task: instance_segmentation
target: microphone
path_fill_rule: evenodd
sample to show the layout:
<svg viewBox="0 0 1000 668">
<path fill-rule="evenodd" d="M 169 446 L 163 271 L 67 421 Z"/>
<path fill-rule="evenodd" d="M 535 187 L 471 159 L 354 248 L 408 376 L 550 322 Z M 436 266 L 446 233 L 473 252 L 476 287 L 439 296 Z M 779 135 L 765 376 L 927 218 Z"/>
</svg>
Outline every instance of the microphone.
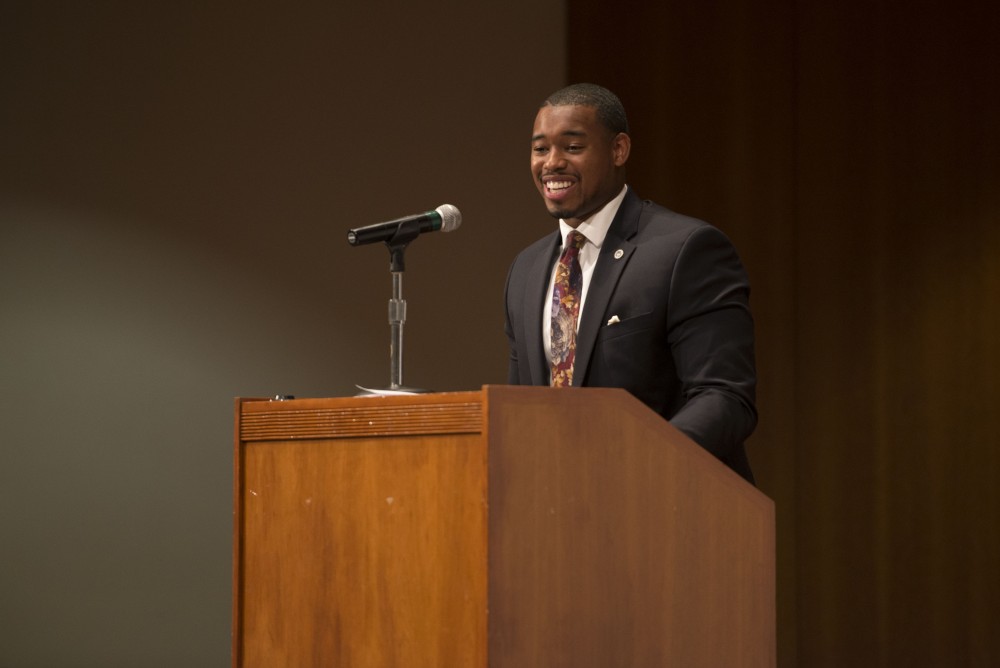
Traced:
<svg viewBox="0 0 1000 668">
<path fill-rule="evenodd" d="M 377 242 L 391 240 L 403 226 L 417 226 L 418 234 L 435 231 L 449 232 L 458 228 L 462 220 L 461 214 L 457 207 L 450 204 L 443 204 L 434 210 L 389 221 L 352 229 L 348 233 L 348 241 L 350 245 L 355 246 Z"/>
</svg>

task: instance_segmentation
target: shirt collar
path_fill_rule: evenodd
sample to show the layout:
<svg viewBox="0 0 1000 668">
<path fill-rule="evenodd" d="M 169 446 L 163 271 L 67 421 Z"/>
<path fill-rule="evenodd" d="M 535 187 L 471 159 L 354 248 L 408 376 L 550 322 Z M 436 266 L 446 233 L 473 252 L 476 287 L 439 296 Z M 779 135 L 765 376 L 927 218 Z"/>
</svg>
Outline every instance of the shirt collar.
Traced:
<svg viewBox="0 0 1000 668">
<path fill-rule="evenodd" d="M 599 248 L 602 246 L 608 231 L 626 194 L 628 187 L 624 186 L 619 194 L 586 220 L 580 223 L 575 229 L 585 236 L 588 242 Z M 567 236 L 573 229 L 561 218 L 559 224 L 563 246 L 565 246 Z"/>
</svg>

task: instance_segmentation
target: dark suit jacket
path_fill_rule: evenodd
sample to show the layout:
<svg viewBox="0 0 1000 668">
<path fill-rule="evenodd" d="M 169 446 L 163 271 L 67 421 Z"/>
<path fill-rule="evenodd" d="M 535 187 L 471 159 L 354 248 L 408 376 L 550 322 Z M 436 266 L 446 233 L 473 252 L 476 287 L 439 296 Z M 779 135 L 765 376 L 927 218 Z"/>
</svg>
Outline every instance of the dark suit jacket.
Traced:
<svg viewBox="0 0 1000 668">
<path fill-rule="evenodd" d="M 732 243 L 719 230 L 702 221 L 683 216 L 648 201 L 643 201 L 629 189 L 605 239 L 591 280 L 578 329 L 573 385 L 626 389 L 752 483 L 753 478 L 743 444 L 756 425 L 753 321 L 749 308 L 749 282 Z M 506 332 L 510 342 L 509 384 L 548 385 L 548 362 L 544 355 L 541 330 L 543 304 L 548 303 L 548 281 L 561 244 L 558 230 L 520 252 L 511 267 L 506 286 Z M 606 324 L 615 315 L 618 323 Z"/>
</svg>

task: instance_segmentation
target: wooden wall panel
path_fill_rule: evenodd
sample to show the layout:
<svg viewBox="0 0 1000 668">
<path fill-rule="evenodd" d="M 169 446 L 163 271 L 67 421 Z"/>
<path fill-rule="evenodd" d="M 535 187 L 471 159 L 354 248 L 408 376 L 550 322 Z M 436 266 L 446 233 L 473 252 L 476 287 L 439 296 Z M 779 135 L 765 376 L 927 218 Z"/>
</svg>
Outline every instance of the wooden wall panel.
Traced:
<svg viewBox="0 0 1000 668">
<path fill-rule="evenodd" d="M 733 237 L 751 273 L 758 340 L 760 426 L 751 443 L 751 457 L 762 489 L 778 503 L 779 660 L 781 665 L 992 665 L 1000 661 L 1000 645 L 988 627 L 1000 614 L 1000 497 L 1000 432 L 995 415 L 1000 396 L 1000 152 L 998 62 L 992 42 L 1000 27 L 997 8 L 966 3 L 923 2 L 896 7 L 853 0 L 835 5 L 721 0 L 702 4 L 626 2 L 613 10 L 593 1 L 569 5 L 569 80 L 594 80 L 619 91 L 631 116 L 634 144 L 630 180 L 642 194 L 680 211 L 709 219 Z M 608 40 L 607 27 L 617 21 L 629 38 Z"/>
</svg>

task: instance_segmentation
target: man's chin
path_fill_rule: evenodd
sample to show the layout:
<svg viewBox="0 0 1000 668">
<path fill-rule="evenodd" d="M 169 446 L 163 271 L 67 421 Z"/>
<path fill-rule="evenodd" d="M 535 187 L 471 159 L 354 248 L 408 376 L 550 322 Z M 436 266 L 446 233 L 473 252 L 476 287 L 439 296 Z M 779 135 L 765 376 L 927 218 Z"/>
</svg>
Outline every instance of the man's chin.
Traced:
<svg viewBox="0 0 1000 668">
<path fill-rule="evenodd" d="M 550 205 L 547 209 L 550 215 L 556 219 L 569 219 L 574 217 L 575 211 Z"/>
</svg>

